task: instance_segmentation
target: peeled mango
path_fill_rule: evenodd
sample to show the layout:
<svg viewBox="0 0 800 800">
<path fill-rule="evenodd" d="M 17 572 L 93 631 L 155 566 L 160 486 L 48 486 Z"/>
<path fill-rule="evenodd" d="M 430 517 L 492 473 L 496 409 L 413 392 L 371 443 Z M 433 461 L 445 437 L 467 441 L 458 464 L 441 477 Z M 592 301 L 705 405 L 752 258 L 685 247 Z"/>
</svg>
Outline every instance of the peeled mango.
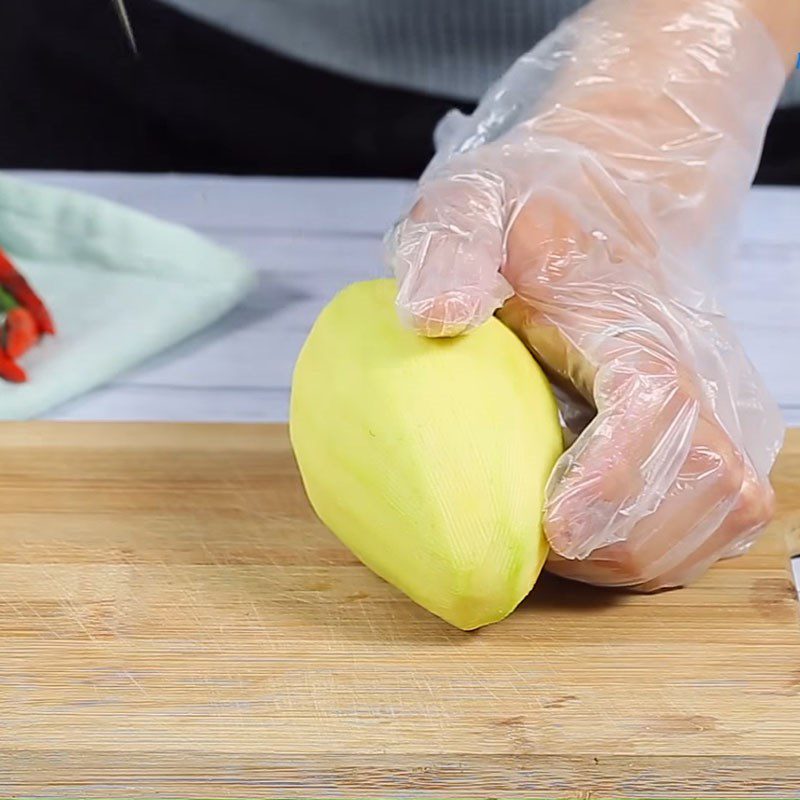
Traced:
<svg viewBox="0 0 800 800">
<path fill-rule="evenodd" d="M 391 279 L 353 284 L 337 295 L 318 317 L 297 361 L 293 379 L 290 418 L 291 440 L 308 497 L 319 518 L 368 567 L 427 609 L 462 630 L 474 629 L 505 618 L 531 590 L 549 552 L 541 522 L 546 480 L 563 447 L 556 402 L 544 374 L 523 344 L 494 317 L 470 335 L 451 339 L 427 339 L 403 327 L 394 308 L 395 284 Z"/>
</svg>

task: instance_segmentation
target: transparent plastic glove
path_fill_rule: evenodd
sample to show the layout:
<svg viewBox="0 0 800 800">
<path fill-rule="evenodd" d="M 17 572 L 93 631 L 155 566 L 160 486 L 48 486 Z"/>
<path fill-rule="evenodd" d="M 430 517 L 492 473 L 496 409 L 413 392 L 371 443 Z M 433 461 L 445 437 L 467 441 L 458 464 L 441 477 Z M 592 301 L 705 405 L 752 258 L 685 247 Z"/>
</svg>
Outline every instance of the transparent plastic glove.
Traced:
<svg viewBox="0 0 800 800">
<path fill-rule="evenodd" d="M 767 477 L 784 435 L 779 413 L 712 297 L 711 277 L 731 257 L 731 227 L 756 169 L 765 129 L 786 77 L 776 48 L 765 29 L 735 0 L 599 0 L 571 19 L 522 59 L 492 88 L 471 117 L 448 115 L 437 132 L 437 155 L 422 177 L 415 206 L 387 237 L 387 256 L 399 282 L 397 305 L 402 318 L 425 336 L 451 336 L 468 332 L 494 312 L 519 335 L 549 373 L 561 399 L 565 420 L 581 434 L 556 466 L 548 488 L 544 524 L 553 549 L 549 570 L 582 581 L 648 590 L 685 584 L 720 558 L 743 552 L 771 517 L 774 499 Z M 497 415 L 503 414 L 503 397 L 497 397 Z"/>
</svg>

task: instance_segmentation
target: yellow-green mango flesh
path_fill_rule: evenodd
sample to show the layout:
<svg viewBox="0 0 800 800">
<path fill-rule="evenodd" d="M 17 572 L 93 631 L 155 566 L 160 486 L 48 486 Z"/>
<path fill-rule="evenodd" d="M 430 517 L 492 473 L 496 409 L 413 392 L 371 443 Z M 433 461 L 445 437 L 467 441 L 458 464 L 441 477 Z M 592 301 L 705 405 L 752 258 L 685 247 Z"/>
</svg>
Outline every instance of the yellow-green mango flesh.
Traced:
<svg viewBox="0 0 800 800">
<path fill-rule="evenodd" d="M 338 294 L 319 316 L 299 356 L 293 379 L 290 419 L 291 439 L 307 494 L 318 516 L 362 562 L 428 610 L 463 630 L 473 629 L 505 618 L 529 592 L 540 572 L 548 550 L 541 523 L 545 484 L 563 445 L 556 404 L 546 378 L 528 351 L 502 323 L 493 318 L 469 335 L 452 339 L 427 339 L 402 327 L 394 308 L 395 283 L 387 279 L 354 284 Z"/>
</svg>

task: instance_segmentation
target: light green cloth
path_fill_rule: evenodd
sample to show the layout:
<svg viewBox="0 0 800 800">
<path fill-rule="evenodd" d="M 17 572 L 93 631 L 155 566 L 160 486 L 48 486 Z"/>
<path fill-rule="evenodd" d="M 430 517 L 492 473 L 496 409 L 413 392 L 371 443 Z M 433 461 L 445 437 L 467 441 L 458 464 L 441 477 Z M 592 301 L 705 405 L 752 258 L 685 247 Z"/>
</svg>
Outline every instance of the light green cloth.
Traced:
<svg viewBox="0 0 800 800">
<path fill-rule="evenodd" d="M 164 222 L 104 200 L 60 189 L 48 188 L 0 176 L 0 243 L 45 301 L 54 317 L 58 335 L 48 338 L 20 359 L 30 381 L 17 385 L 0 381 L 0 420 L 30 418 L 103 383 L 216 320 L 238 302 L 251 287 L 255 278 L 238 256 L 206 240 L 186 228 Z"/>
</svg>

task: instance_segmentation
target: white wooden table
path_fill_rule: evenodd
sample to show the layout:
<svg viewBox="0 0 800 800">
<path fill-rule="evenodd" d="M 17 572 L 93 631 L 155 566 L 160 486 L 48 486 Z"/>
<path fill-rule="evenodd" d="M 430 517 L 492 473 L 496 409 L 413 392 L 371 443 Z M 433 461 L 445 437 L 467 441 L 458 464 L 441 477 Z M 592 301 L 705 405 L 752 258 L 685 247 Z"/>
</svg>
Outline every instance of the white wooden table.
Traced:
<svg viewBox="0 0 800 800">
<path fill-rule="evenodd" d="M 412 183 L 397 181 L 105 175 L 46 173 L 21 173 L 35 180 L 91 192 L 191 227 L 244 255 L 260 275 L 257 291 L 218 324 L 103 387 L 52 412 L 51 419 L 277 421 L 286 420 L 291 370 L 300 347 L 319 310 L 338 289 L 351 281 L 383 275 L 380 238 L 411 198 Z M 800 189 L 759 188 L 752 191 L 742 227 L 738 259 L 731 266 L 723 298 L 749 353 L 779 401 L 788 424 L 800 423 Z"/>
</svg>

